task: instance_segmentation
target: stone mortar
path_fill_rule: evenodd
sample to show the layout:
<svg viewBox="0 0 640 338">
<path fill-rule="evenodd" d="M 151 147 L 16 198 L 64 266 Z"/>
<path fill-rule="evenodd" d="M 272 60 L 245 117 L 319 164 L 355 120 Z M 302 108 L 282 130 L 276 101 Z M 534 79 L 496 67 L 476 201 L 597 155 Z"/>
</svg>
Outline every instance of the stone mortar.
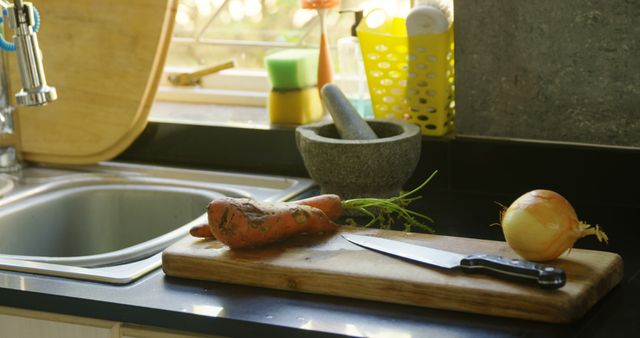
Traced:
<svg viewBox="0 0 640 338">
<path fill-rule="evenodd" d="M 339 195 L 343 199 L 366 197 L 386 198 L 398 195 L 403 186 L 413 173 L 420 158 L 421 146 L 420 127 L 400 120 L 390 120 L 374 119 L 366 121 L 380 138 L 372 140 L 344 140 L 340 138 L 333 122 L 324 122 L 296 127 L 296 142 L 309 175 L 321 187 L 321 193 L 331 193 Z"/>
</svg>

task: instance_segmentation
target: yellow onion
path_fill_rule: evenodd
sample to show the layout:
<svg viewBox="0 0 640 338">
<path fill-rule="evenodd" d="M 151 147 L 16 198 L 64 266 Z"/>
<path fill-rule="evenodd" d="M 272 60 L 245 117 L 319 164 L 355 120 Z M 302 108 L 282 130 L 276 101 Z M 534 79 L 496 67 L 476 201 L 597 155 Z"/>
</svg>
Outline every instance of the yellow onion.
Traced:
<svg viewBox="0 0 640 338">
<path fill-rule="evenodd" d="M 575 211 L 571 204 L 561 194 L 548 190 L 533 190 L 519 197 L 501 214 L 501 223 L 503 232 L 507 242 L 511 248 L 523 258 L 533 261 L 547 261 L 555 259 L 572 247 L 577 239 L 590 235 L 596 235 L 600 241 L 608 241 L 606 234 L 597 226 L 593 227 L 586 223 L 579 221 Z"/>
</svg>

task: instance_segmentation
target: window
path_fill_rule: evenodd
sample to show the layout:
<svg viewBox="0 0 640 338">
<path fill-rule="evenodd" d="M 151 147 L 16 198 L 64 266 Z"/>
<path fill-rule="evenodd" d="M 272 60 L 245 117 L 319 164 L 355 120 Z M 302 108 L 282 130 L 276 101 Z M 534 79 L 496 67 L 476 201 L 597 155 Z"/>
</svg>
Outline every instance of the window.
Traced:
<svg viewBox="0 0 640 338">
<path fill-rule="evenodd" d="M 263 66 L 263 59 L 266 54 L 277 49 L 292 48 L 317 48 L 320 34 L 316 11 L 301 9 L 300 0 L 180 0 L 173 36 L 165 68 L 165 75 L 157 96 L 158 101 L 173 101 L 203 104 L 227 104 L 264 107 L 269 86 Z M 354 15 L 338 13 L 340 9 L 361 8 L 366 12 L 377 7 L 392 11 L 409 6 L 408 0 L 342 0 L 339 8 L 332 9 L 327 16 L 330 43 L 334 46 L 338 38 L 349 35 Z M 190 72 L 212 66 L 228 60 L 235 60 L 236 67 L 203 78 L 200 87 L 172 87 L 167 79 L 169 74 Z M 173 109 L 170 105 L 164 107 L 164 112 L 154 108 L 153 115 L 166 117 Z M 264 122 L 264 117 L 255 116 L 249 120 Z M 252 111 L 259 115 L 264 108 Z"/>
</svg>

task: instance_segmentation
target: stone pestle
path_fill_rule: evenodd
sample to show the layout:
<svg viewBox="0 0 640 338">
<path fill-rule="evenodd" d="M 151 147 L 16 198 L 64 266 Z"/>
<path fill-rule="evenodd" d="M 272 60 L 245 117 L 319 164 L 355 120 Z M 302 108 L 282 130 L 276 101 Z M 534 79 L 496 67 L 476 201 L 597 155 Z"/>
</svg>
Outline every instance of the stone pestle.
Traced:
<svg viewBox="0 0 640 338">
<path fill-rule="evenodd" d="M 337 85 L 329 83 L 322 87 L 321 92 L 322 100 L 333 119 L 336 128 L 341 138 L 347 140 L 370 140 L 379 138 L 367 123 L 359 114 Z"/>
</svg>

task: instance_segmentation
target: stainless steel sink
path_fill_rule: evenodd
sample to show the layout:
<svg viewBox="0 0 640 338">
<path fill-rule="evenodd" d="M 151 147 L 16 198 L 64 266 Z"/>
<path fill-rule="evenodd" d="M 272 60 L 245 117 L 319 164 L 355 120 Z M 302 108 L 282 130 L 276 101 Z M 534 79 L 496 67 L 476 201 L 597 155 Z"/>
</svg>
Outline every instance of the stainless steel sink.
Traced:
<svg viewBox="0 0 640 338">
<path fill-rule="evenodd" d="M 118 163 L 105 163 L 90 167 L 27 167 L 19 177 L 1 176 L 0 181 L 9 182 L 0 201 L 0 269 L 83 279 L 121 284 L 130 282 L 161 266 L 161 251 L 187 234 L 192 225 L 206 222 L 206 206 L 210 200 L 221 196 L 246 197 L 262 200 L 284 200 L 310 187 L 312 182 L 306 179 L 202 171 Z"/>
</svg>

